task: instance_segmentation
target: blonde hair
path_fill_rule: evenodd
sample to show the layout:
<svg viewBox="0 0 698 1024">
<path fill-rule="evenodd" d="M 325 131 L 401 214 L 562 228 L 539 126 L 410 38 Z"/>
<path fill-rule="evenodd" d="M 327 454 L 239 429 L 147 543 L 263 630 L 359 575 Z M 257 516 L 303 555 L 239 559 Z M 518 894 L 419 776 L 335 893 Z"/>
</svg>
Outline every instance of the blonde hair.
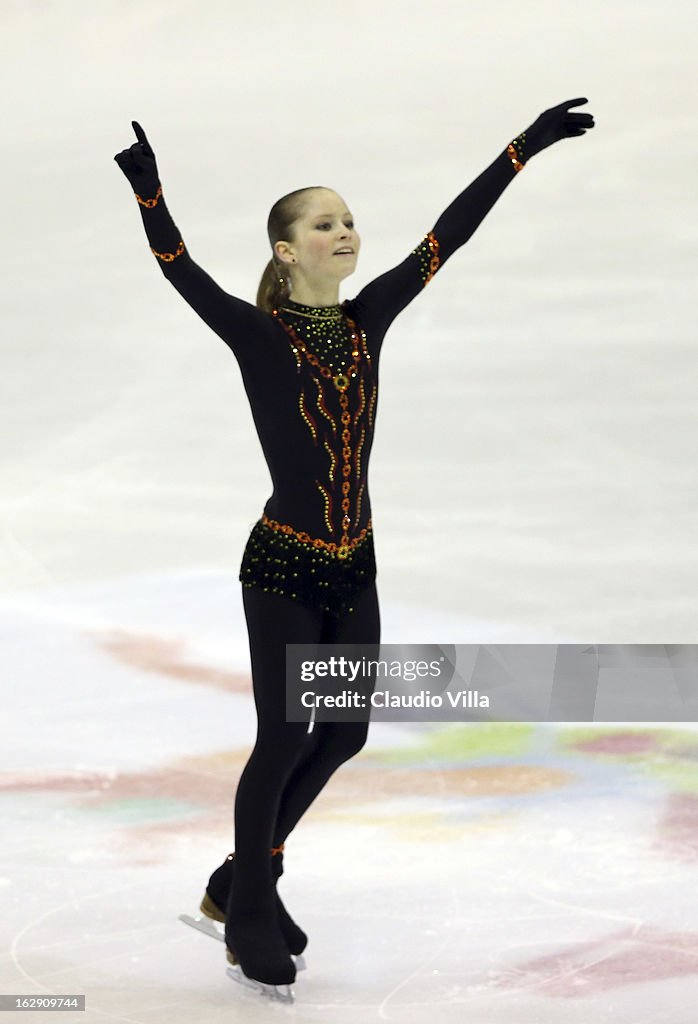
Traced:
<svg viewBox="0 0 698 1024">
<path fill-rule="evenodd" d="M 282 240 L 292 241 L 294 232 L 293 227 L 295 223 L 302 215 L 305 204 L 305 193 L 318 189 L 324 189 L 324 186 L 309 186 L 292 192 L 282 197 L 272 206 L 267 223 L 267 232 L 272 251 L 275 243 Z M 268 314 L 284 300 L 288 298 L 290 293 L 287 267 L 273 254 L 262 274 L 256 297 L 256 306 Z M 284 277 L 284 284 L 280 283 L 279 277 Z"/>
</svg>

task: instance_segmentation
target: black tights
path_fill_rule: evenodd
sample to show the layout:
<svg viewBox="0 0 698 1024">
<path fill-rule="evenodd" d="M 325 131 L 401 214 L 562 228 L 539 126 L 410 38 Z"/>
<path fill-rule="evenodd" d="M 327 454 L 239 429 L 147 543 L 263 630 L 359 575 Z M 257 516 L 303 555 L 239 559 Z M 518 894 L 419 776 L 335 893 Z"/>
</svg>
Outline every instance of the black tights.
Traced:
<svg viewBox="0 0 698 1024">
<path fill-rule="evenodd" d="M 365 657 L 378 658 L 380 638 L 380 616 L 375 582 L 358 594 L 351 611 L 339 619 L 290 598 L 255 587 L 243 587 L 243 602 L 248 628 L 254 697 L 257 713 L 257 733 L 255 745 L 239 780 L 235 801 L 235 846 L 239 872 L 252 889 L 271 877 L 270 848 L 282 844 L 338 767 L 361 750 L 367 740 L 369 708 L 364 722 L 316 722 L 308 733 L 308 722 L 286 722 L 286 643 L 355 643 L 371 645 L 361 649 Z"/>
</svg>

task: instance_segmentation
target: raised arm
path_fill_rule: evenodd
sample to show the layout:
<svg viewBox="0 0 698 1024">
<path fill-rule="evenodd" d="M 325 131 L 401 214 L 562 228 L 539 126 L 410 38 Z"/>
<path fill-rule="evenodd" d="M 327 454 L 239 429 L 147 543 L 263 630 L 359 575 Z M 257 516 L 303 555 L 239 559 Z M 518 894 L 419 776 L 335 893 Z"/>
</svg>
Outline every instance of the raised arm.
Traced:
<svg viewBox="0 0 698 1024">
<path fill-rule="evenodd" d="M 227 293 L 192 259 L 165 203 L 154 154 L 141 126 L 135 121 L 131 123 L 139 141 L 115 156 L 115 160 L 131 184 L 138 204 L 150 248 L 164 275 L 209 327 L 224 340 L 237 356 L 244 356 L 246 346 L 252 344 L 255 333 L 262 325 L 267 326 L 267 316 L 254 305 Z"/>
<path fill-rule="evenodd" d="M 357 322 L 366 326 L 373 324 L 383 333 L 393 320 L 425 286 L 453 253 L 469 239 L 511 181 L 531 157 L 561 138 L 584 134 L 587 129 L 594 126 L 593 116 L 589 114 L 570 114 L 568 108 L 588 101 L 582 98 L 565 102 L 544 112 L 531 126 L 515 138 L 478 177 L 459 194 L 440 216 L 431 230 L 402 262 L 367 284 L 352 302 Z"/>
</svg>

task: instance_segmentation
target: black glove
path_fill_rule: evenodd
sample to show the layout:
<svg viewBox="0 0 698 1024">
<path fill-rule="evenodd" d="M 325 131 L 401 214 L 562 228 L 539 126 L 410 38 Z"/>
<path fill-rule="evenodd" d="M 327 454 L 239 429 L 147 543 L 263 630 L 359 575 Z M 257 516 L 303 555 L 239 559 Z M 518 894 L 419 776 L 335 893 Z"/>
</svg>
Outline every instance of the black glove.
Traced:
<svg viewBox="0 0 698 1024">
<path fill-rule="evenodd" d="M 113 157 L 131 184 L 134 191 L 144 199 L 151 198 L 155 195 L 160 184 L 159 176 L 153 151 L 141 126 L 135 121 L 131 121 L 132 125 L 138 141 Z"/>
<path fill-rule="evenodd" d="M 565 101 L 543 112 L 525 132 L 525 141 L 523 145 L 523 160 L 527 160 L 560 139 L 585 134 L 586 130 L 594 127 L 593 115 L 589 113 L 570 113 L 568 108 L 588 102 L 587 98 L 578 98 L 571 100 Z"/>
</svg>

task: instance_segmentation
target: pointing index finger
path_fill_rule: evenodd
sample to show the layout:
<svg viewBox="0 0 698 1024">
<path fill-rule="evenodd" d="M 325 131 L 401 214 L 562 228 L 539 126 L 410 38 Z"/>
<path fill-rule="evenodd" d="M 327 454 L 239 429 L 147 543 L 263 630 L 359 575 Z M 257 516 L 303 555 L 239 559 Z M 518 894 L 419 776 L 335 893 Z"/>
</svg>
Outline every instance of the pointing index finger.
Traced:
<svg viewBox="0 0 698 1024">
<path fill-rule="evenodd" d="M 146 136 L 145 132 L 137 121 L 133 120 L 131 123 L 139 143 L 142 145 L 145 155 L 150 156 L 154 155 Z"/>
</svg>

